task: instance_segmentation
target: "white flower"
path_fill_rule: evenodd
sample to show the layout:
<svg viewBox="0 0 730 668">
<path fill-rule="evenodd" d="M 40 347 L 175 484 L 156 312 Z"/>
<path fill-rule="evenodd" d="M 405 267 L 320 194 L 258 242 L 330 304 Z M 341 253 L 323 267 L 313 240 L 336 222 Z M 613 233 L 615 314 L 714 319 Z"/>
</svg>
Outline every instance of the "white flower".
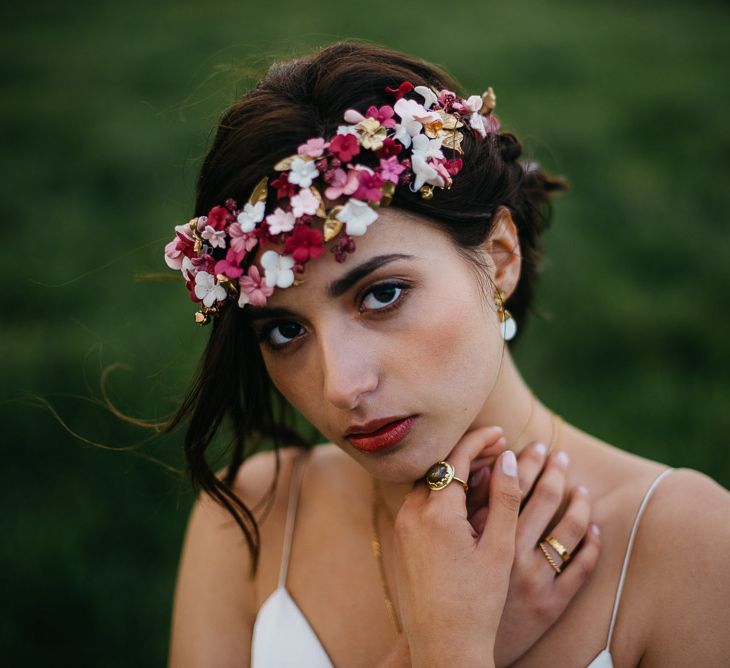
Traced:
<svg viewBox="0 0 730 668">
<path fill-rule="evenodd" d="M 345 112 L 344 117 L 345 121 L 352 124 L 356 124 L 366 119 L 361 113 L 353 109 L 349 109 Z"/>
<path fill-rule="evenodd" d="M 410 99 L 401 98 L 394 104 L 394 110 L 401 120 L 401 124 L 404 130 L 412 137 L 418 135 L 421 131 L 424 123 L 430 123 L 441 119 L 437 113 L 429 111 L 415 101 Z M 396 128 L 396 138 L 401 141 L 398 136 L 399 128 Z"/>
<path fill-rule="evenodd" d="M 359 133 L 354 125 L 340 125 L 337 129 L 337 135 L 344 135 L 351 134 L 359 137 Z"/>
<path fill-rule="evenodd" d="M 182 261 L 181 271 L 184 279 L 186 282 L 192 279 L 196 274 L 198 270 L 197 269 L 189 257 L 185 256 Z"/>
<path fill-rule="evenodd" d="M 319 207 L 319 201 L 309 188 L 302 188 L 297 194 L 292 197 L 290 201 L 292 206 L 292 210 L 295 217 L 300 217 L 303 215 L 314 215 Z"/>
<path fill-rule="evenodd" d="M 224 301 L 226 298 L 226 291 L 221 285 L 217 284 L 213 275 L 205 271 L 199 271 L 195 277 L 195 287 L 194 291 L 197 298 L 203 302 L 204 306 L 211 307 L 217 301 Z"/>
<path fill-rule="evenodd" d="M 425 86 L 416 86 L 413 91 L 424 97 L 424 108 L 429 109 L 437 101 L 438 97 L 431 89 Z"/>
<path fill-rule="evenodd" d="M 413 154 L 419 153 L 424 159 L 431 158 L 444 158 L 441 148 L 443 139 L 441 138 L 430 139 L 424 134 L 419 134 L 413 138 Z"/>
<path fill-rule="evenodd" d="M 238 214 L 237 221 L 240 225 L 243 232 L 250 232 L 255 228 L 256 224 L 263 220 L 265 211 L 265 202 L 259 202 L 254 205 L 246 203 L 242 212 Z"/>
<path fill-rule="evenodd" d="M 405 148 L 409 148 L 411 144 L 411 136 L 406 129 L 404 125 L 398 123 L 395 128 L 395 132 L 392 138 L 395 140 L 400 142 Z"/>
<path fill-rule="evenodd" d="M 295 221 L 295 217 L 291 212 L 287 212 L 278 206 L 274 212 L 266 217 L 270 232 L 273 234 L 278 234 L 284 232 L 292 231 Z"/>
<path fill-rule="evenodd" d="M 289 174 L 289 182 L 300 186 L 307 189 L 317 177 L 319 173 L 313 160 L 307 160 L 297 157 L 292 162 Z"/>
<path fill-rule="evenodd" d="M 225 248 L 225 238 L 226 234 L 224 230 L 217 230 L 210 225 L 206 225 L 204 229 L 201 233 L 201 237 L 209 242 L 211 247 Z"/>
<path fill-rule="evenodd" d="M 351 236 L 361 236 L 365 234 L 367 227 L 375 221 L 378 217 L 378 213 L 365 202 L 354 198 L 350 198 L 343 208 L 336 214 L 336 218 L 342 222 L 346 223 L 346 233 Z"/>
<path fill-rule="evenodd" d="M 464 106 L 470 111 L 474 113 L 479 112 L 483 104 L 482 97 L 478 95 L 472 95 L 464 102 Z"/>
<path fill-rule="evenodd" d="M 486 137 L 487 131 L 484 120 L 483 116 L 477 112 L 473 112 L 470 117 L 470 126 L 478 132 L 482 137 Z"/>
<path fill-rule="evenodd" d="M 441 187 L 444 187 L 445 183 L 443 179 L 439 174 L 435 168 L 428 164 L 427 160 L 421 152 L 414 152 L 412 157 L 411 166 L 416 178 L 410 187 L 412 191 L 417 192 L 425 183 Z"/>
<path fill-rule="evenodd" d="M 267 286 L 285 288 L 290 287 L 294 281 L 294 273 L 292 269 L 295 263 L 293 257 L 289 255 L 282 255 L 272 250 L 267 250 L 261 257 L 260 262 L 265 271 L 265 276 L 264 280 Z"/>
</svg>

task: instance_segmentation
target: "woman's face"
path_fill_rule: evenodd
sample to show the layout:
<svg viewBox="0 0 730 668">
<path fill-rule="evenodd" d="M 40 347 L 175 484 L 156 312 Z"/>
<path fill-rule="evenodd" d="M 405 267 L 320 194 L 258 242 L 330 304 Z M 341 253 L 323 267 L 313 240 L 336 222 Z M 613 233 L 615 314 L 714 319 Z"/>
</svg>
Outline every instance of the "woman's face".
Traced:
<svg viewBox="0 0 730 668">
<path fill-rule="evenodd" d="M 364 236 L 356 238 L 357 250 L 340 264 L 329 250 L 306 266 L 303 285 L 275 290 L 264 309 L 251 309 L 257 316 L 254 326 L 262 338 L 261 351 L 270 377 L 280 392 L 309 422 L 361 464 L 370 474 L 390 482 L 410 482 L 422 477 L 432 463 L 444 458 L 474 421 L 496 383 L 504 347 L 495 310 L 484 297 L 472 265 L 460 255 L 447 235 L 418 216 L 395 208 L 383 208 Z M 380 419 L 416 416 L 406 437 L 394 445 L 374 451 L 359 450 L 345 435 L 348 428 Z M 268 308 L 286 309 L 290 314 L 257 317 Z M 364 264 L 376 268 L 366 273 L 356 269 Z"/>
</svg>

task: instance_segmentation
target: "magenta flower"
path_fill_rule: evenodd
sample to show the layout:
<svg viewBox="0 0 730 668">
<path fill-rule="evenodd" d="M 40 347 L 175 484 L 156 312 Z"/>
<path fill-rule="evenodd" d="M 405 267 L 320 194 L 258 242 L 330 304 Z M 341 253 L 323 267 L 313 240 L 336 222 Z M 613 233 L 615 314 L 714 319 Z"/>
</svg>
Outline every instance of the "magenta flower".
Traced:
<svg viewBox="0 0 730 668">
<path fill-rule="evenodd" d="M 218 261 L 215 265 L 214 273 L 217 275 L 222 274 L 232 279 L 238 278 L 244 272 L 240 265 L 246 253 L 238 253 L 231 248 L 229 248 L 224 259 Z"/>
<path fill-rule="evenodd" d="M 320 230 L 309 227 L 306 225 L 298 225 L 294 230 L 291 236 L 285 241 L 284 252 L 288 255 L 292 256 L 296 263 L 303 263 L 310 259 L 316 259 L 321 255 L 324 250 L 323 234 Z"/>
<path fill-rule="evenodd" d="M 387 159 L 380 158 L 380 165 L 381 169 L 380 173 L 381 177 L 384 181 L 389 181 L 397 185 L 399 181 L 399 175 L 407 168 L 399 162 L 396 156 L 394 156 Z"/>
<path fill-rule="evenodd" d="M 334 201 L 343 195 L 351 195 L 358 187 L 359 183 L 357 170 L 351 169 L 346 173 L 343 169 L 338 168 L 325 173 L 325 181 L 330 185 L 325 191 L 325 196 L 329 199 Z"/>
<path fill-rule="evenodd" d="M 388 105 L 384 105 L 379 108 L 373 105 L 366 111 L 366 116 L 378 120 L 383 127 L 390 128 L 395 128 L 396 122 L 394 118 L 394 110 L 392 106 Z"/>
<path fill-rule="evenodd" d="M 382 197 L 382 193 L 383 179 L 377 174 L 367 169 L 361 169 L 357 171 L 359 183 L 358 188 L 353 195 L 354 198 L 363 201 L 379 202 Z"/>
<path fill-rule="evenodd" d="M 264 282 L 257 265 L 251 265 L 247 275 L 242 276 L 239 280 L 239 293 L 238 306 L 243 307 L 249 303 L 255 306 L 263 306 L 267 303 L 267 298 L 273 294 L 274 286 L 269 286 Z"/>
</svg>

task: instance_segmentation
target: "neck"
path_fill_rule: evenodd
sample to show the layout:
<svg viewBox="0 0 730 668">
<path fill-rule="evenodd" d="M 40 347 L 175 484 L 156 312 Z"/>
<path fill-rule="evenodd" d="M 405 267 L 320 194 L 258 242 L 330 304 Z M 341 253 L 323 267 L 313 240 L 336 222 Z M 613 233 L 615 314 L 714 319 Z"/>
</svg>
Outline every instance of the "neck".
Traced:
<svg viewBox="0 0 730 668">
<path fill-rule="evenodd" d="M 514 364 L 510 353 L 506 350 L 494 389 L 472 422 L 470 429 L 493 425 L 502 427 L 507 440 L 508 448 L 519 454 L 528 444 L 539 441 L 554 450 L 560 446 L 553 442 L 555 438 L 555 423 L 552 412 L 537 399 L 525 382 Z M 392 513 L 396 514 L 406 495 L 412 488 L 412 483 L 390 483 L 379 481 L 383 500 Z"/>
</svg>

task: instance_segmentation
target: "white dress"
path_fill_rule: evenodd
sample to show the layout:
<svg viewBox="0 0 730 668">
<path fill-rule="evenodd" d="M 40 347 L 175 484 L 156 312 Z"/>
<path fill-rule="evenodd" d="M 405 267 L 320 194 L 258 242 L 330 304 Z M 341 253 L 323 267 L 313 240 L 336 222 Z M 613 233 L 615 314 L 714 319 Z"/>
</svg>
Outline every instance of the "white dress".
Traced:
<svg viewBox="0 0 730 668">
<path fill-rule="evenodd" d="M 258 612 L 253 628 L 251 668 L 334 668 L 334 665 L 309 622 L 291 596 L 285 586 L 287 574 L 301 478 L 307 456 L 306 452 L 298 457 L 292 474 L 278 587 L 264 602 Z M 610 647 L 626 573 L 640 519 L 649 500 L 659 482 L 674 469 L 669 468 L 663 471 L 652 483 L 647 490 L 638 509 L 629 538 L 618 583 L 605 647 L 586 668 L 613 668 Z"/>
</svg>

